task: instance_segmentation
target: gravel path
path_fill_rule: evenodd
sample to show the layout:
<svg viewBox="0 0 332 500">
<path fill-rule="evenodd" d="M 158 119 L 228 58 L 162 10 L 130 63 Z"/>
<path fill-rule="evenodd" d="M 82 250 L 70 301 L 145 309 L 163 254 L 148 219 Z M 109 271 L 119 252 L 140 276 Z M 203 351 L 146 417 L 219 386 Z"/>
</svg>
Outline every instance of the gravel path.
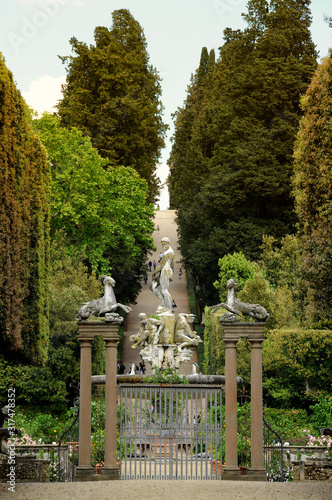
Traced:
<svg viewBox="0 0 332 500">
<path fill-rule="evenodd" d="M 155 219 L 155 230 L 152 235 L 157 250 L 148 258 L 157 262 L 161 251 L 161 239 L 164 237 L 169 237 L 171 246 L 174 251 L 175 270 L 173 280 L 170 284 L 169 291 L 177 306 L 175 311 L 176 317 L 179 312 L 190 313 L 186 276 L 185 270 L 181 264 L 181 255 L 177 247 L 177 225 L 175 221 L 175 210 L 162 210 L 156 212 Z M 156 309 L 160 304 L 159 300 L 149 288 L 151 281 L 151 273 L 148 274 L 149 279 L 147 284 L 142 283 L 142 289 L 137 299 L 137 303 L 131 306 L 133 310 L 127 317 L 125 327 L 123 346 L 122 357 L 127 373 L 131 362 L 138 364 L 141 360 L 139 353 L 141 348 L 132 349 L 129 339 L 130 335 L 137 333 L 140 326 L 140 321 L 137 314 L 144 312 L 148 317 L 156 313 Z M 189 363 L 181 364 L 179 373 L 185 375 L 191 374 L 192 364 L 198 362 L 196 347 L 191 347 L 193 355 Z M 147 375 L 151 374 L 151 369 L 148 363 L 146 363 Z M 178 276 L 180 266 L 183 273 L 180 280 Z M 157 232 L 157 226 L 159 226 L 159 232 Z"/>
<path fill-rule="evenodd" d="M 0 483 L 0 500 L 14 499 L 25 500 L 118 500 L 126 499 L 131 500 L 171 500 L 175 499 L 184 500 L 249 500 L 253 499 L 260 500 L 304 500 L 308 499 L 317 500 L 332 500 L 332 482 L 317 482 L 313 481 L 290 483 L 273 483 L 229 481 L 149 481 L 137 480 L 109 481 L 78 483 L 46 483 L 23 484 L 17 485 L 15 493 L 7 491 L 6 485 Z"/>
</svg>

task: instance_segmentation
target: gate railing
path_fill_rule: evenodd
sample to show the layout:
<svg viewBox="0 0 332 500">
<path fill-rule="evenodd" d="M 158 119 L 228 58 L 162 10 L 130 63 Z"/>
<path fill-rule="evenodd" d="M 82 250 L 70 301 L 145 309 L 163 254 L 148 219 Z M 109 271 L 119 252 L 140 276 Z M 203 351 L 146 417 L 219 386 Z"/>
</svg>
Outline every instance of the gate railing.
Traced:
<svg viewBox="0 0 332 500">
<path fill-rule="evenodd" d="M 284 482 L 289 480 L 290 469 L 287 463 L 284 445 L 281 437 L 270 425 L 263 416 L 264 430 L 264 459 L 267 476 L 267 480 L 271 482 Z"/>
<path fill-rule="evenodd" d="M 120 389 L 120 475 L 121 479 L 221 479 L 222 447 L 222 391 L 220 387 L 191 385 L 121 384 Z"/>
</svg>

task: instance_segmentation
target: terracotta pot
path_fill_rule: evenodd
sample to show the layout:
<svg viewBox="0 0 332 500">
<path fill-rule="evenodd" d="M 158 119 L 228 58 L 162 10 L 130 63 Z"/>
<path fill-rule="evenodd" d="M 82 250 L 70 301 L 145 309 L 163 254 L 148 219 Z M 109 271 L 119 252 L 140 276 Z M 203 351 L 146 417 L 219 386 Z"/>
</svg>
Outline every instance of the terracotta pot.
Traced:
<svg viewBox="0 0 332 500">
<path fill-rule="evenodd" d="M 101 463 L 97 463 L 95 467 L 96 468 L 96 472 L 97 474 L 101 474 L 102 468 L 103 468 L 103 464 Z"/>
<path fill-rule="evenodd" d="M 240 475 L 246 475 L 246 473 L 247 467 L 245 466 L 239 466 L 240 471 Z"/>
<path fill-rule="evenodd" d="M 217 460 L 212 460 L 212 474 L 221 475 L 221 461 Z M 217 463 L 217 467 L 216 465 Z"/>
</svg>

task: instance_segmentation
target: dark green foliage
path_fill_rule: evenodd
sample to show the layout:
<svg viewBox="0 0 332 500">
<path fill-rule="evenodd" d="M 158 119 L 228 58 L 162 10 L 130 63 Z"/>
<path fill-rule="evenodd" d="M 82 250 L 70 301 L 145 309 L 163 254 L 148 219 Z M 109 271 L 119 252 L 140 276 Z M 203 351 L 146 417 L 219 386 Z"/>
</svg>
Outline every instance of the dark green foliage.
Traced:
<svg viewBox="0 0 332 500">
<path fill-rule="evenodd" d="M 32 129 L 28 109 L 14 83 L 12 74 L 6 67 L 3 58 L 0 54 L 0 156 L 1 160 L 0 171 L 0 350 L 9 360 L 18 359 L 39 364 L 45 364 L 47 354 L 49 329 L 48 324 L 49 220 L 50 169 L 45 150 Z"/>
<path fill-rule="evenodd" d="M 169 186 L 172 206 L 177 209 L 181 249 L 186 265 L 200 281 L 200 300 L 210 304 L 215 303 L 217 294 L 210 288 L 217 276 L 217 260 L 225 254 L 242 251 L 247 258 L 257 260 L 264 233 L 278 239 L 293 231 L 296 220 L 291 192 L 292 158 L 293 145 L 301 113 L 299 102 L 309 83 L 316 66 L 316 54 L 309 30 L 311 20 L 308 1 L 283 0 L 276 2 L 261 0 L 251 0 L 248 4 L 248 13 L 244 16 L 248 26 L 243 31 L 226 29 L 224 33 L 224 44 L 220 50 L 220 56 L 215 64 L 206 66 L 206 50 L 203 51 L 200 66 L 189 87 L 185 105 L 175 113 L 175 131 L 172 152 L 169 160 L 170 170 Z"/>
<path fill-rule="evenodd" d="M 126 8 L 112 12 L 113 25 L 110 29 L 100 26 L 95 29 L 94 36 L 95 44 L 89 46 L 73 37 L 70 42 L 75 55 L 61 58 L 67 69 L 67 81 L 63 88 L 63 98 L 58 107 L 63 126 L 75 126 L 91 138 L 92 143 L 102 157 L 107 157 L 113 165 L 117 164 L 134 168 L 149 184 L 150 201 L 154 201 L 159 189 L 159 182 L 155 175 L 156 165 L 164 142 L 163 137 L 166 129 L 161 117 L 163 108 L 160 102 L 161 89 L 159 76 L 154 68 L 150 66 L 146 40 L 141 27 Z"/>
<path fill-rule="evenodd" d="M 295 162 L 294 191 L 296 206 L 296 210 L 300 223 L 300 239 L 303 251 L 302 258 L 302 266 L 305 282 L 307 308 L 306 313 L 309 323 L 318 327 L 332 327 L 332 228 L 332 133 L 331 129 L 332 111 L 332 53 L 320 64 L 306 93 L 302 100 L 302 105 L 304 116 L 301 122 L 294 153 Z"/>
</svg>

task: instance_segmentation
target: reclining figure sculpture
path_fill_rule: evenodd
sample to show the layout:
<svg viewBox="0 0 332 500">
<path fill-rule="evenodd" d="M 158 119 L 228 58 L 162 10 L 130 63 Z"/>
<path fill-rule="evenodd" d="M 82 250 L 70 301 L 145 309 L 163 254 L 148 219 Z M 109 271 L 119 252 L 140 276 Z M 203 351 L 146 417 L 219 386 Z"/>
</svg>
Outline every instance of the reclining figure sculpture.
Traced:
<svg viewBox="0 0 332 500">
<path fill-rule="evenodd" d="M 267 312 L 266 309 L 259 304 L 253 304 L 245 303 L 236 298 L 235 291 L 237 284 L 234 279 L 229 279 L 226 284 L 227 296 L 226 303 L 221 303 L 215 306 L 211 307 L 211 312 L 215 312 L 221 307 L 225 308 L 229 312 L 220 317 L 220 322 L 236 322 L 236 315 L 243 317 L 244 316 L 248 316 L 252 317 L 260 322 L 267 321 L 269 320 L 270 316 Z"/>
</svg>

